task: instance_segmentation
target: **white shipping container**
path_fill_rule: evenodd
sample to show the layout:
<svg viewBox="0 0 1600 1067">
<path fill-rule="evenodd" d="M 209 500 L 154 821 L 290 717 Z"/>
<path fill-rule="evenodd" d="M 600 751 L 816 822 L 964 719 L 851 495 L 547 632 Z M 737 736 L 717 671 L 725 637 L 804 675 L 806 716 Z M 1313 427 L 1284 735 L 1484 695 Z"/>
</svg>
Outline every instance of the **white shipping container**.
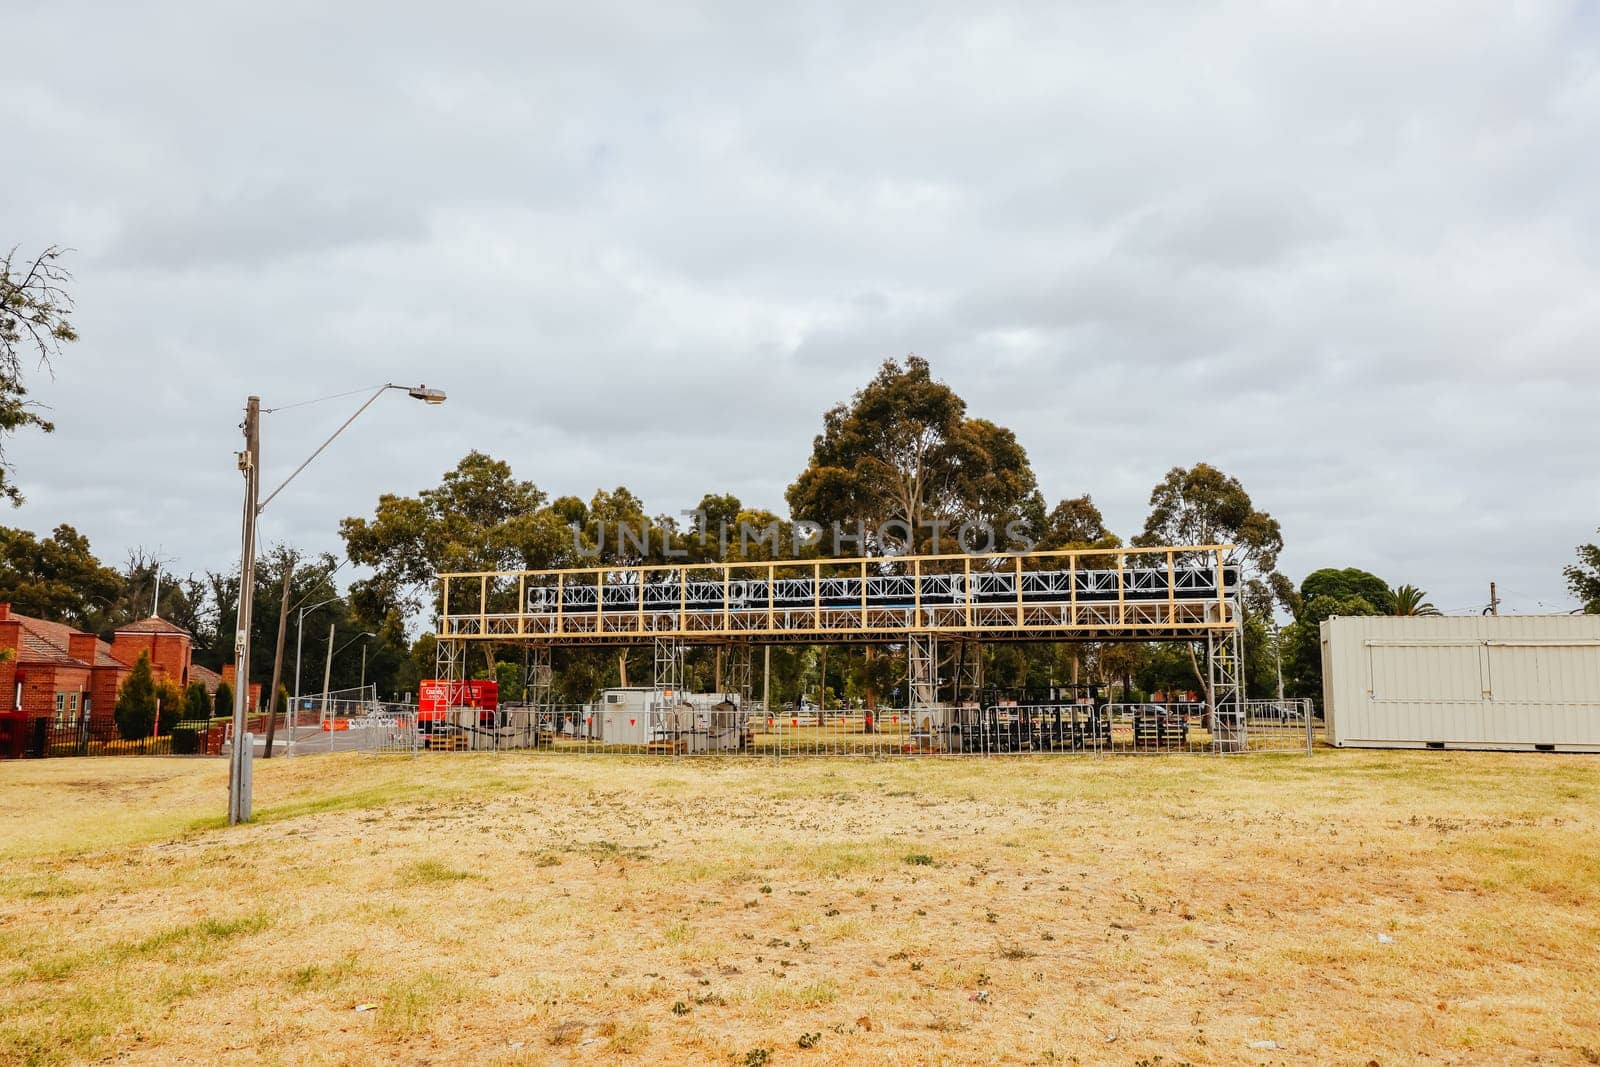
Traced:
<svg viewBox="0 0 1600 1067">
<path fill-rule="evenodd" d="M 1320 629 L 1327 736 L 1333 745 L 1361 747 L 1429 747 L 1600 752 L 1600 615 L 1527 616 L 1337 617 L 1323 622 Z"/>
</svg>

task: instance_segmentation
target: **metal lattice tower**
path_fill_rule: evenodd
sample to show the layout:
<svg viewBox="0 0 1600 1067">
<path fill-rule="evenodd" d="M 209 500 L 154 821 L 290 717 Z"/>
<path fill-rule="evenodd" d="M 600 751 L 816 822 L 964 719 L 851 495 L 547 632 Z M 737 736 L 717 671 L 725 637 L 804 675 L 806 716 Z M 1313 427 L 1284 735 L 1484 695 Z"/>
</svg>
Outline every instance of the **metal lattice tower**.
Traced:
<svg viewBox="0 0 1600 1067">
<path fill-rule="evenodd" d="M 553 683 L 552 650 L 548 645 L 528 645 L 528 658 L 524 680 L 524 699 L 536 713 L 548 714 L 553 703 Z"/>
<path fill-rule="evenodd" d="M 679 641 L 671 637 L 654 639 L 653 686 L 656 691 L 655 699 L 658 706 L 665 708 L 669 695 L 672 700 L 678 699 L 683 691 L 684 659 L 685 646 Z"/>
<path fill-rule="evenodd" d="M 448 719 L 448 711 L 454 707 L 460 691 L 459 683 L 466 678 L 467 642 L 440 638 L 436 642 L 436 655 L 435 678 L 445 685 L 445 702 Z"/>
<path fill-rule="evenodd" d="M 1241 625 L 1224 632 L 1209 634 L 1207 640 L 1208 677 L 1212 698 L 1211 717 L 1214 748 L 1220 752 L 1242 752 L 1248 748 L 1245 706 L 1244 664 Z"/>
<path fill-rule="evenodd" d="M 748 707 L 753 685 L 753 648 L 748 642 L 740 642 L 729 646 L 726 673 L 724 680 L 726 692 L 738 694 L 740 708 Z"/>
<path fill-rule="evenodd" d="M 926 632 L 912 633 L 907 642 L 908 666 L 908 707 L 913 711 L 934 709 L 938 704 L 938 643 L 936 634 Z"/>
<path fill-rule="evenodd" d="M 435 679 L 442 684 L 444 695 L 442 713 L 439 720 L 448 730 L 457 724 L 459 702 L 462 698 L 462 684 L 467 674 L 467 659 L 469 646 L 468 642 L 440 637 L 435 642 Z"/>
</svg>

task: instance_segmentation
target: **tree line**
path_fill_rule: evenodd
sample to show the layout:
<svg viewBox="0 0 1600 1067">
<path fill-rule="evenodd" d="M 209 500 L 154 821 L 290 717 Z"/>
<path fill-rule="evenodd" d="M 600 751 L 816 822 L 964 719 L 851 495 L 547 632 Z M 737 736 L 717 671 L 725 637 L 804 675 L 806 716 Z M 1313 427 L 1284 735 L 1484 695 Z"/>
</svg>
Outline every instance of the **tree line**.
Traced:
<svg viewBox="0 0 1600 1067">
<path fill-rule="evenodd" d="M 1109 529 L 1089 492 L 1046 501 L 1025 449 L 1011 430 L 968 413 L 966 402 L 915 356 L 887 360 L 856 394 L 825 412 L 808 459 L 786 490 L 787 515 L 749 506 L 732 494 L 707 492 L 687 516 L 652 513 L 627 486 L 554 497 L 499 459 L 472 450 L 434 485 L 411 495 L 383 494 L 369 515 L 347 517 L 339 524 L 345 559 L 274 545 L 258 561 L 250 678 L 268 687 L 281 613 L 290 619 L 282 685 L 289 690 L 320 691 L 325 664 L 333 690 L 370 682 L 386 695 L 401 697 L 434 672 L 432 635 L 410 636 L 435 608 L 437 571 L 541 569 L 826 556 L 837 547 L 824 541 L 795 553 L 794 524 L 845 525 L 861 532 L 841 555 L 887 555 L 929 551 L 938 532 L 970 523 L 1020 531 L 1040 549 L 1116 549 L 1126 545 L 1231 544 L 1243 578 L 1245 673 L 1251 695 L 1321 695 L 1317 624 L 1334 614 L 1432 614 L 1424 592 L 1356 569 L 1319 569 L 1297 585 L 1279 571 L 1282 528 L 1235 477 L 1205 462 L 1171 468 L 1152 488 L 1144 526 L 1126 540 Z M 152 613 L 159 598 L 160 614 L 193 634 L 196 662 L 218 671 L 231 656 L 239 591 L 237 572 L 179 573 L 142 549 L 131 551 L 119 568 L 103 564 L 77 529 L 63 523 L 47 537 L 0 527 L 0 596 L 21 611 L 104 635 Z M 1193 643 L 1105 644 L 1063 642 L 987 648 L 984 676 L 997 687 L 1036 689 L 1089 680 L 1114 687 L 1130 700 L 1157 691 L 1205 689 L 1204 665 Z M 867 650 L 796 647 L 774 653 L 775 691 L 852 700 L 891 699 L 903 682 L 903 658 Z M 558 652 L 558 698 L 579 703 L 603 686 L 649 676 L 647 653 Z M 472 673 L 500 679 L 507 700 L 519 698 L 524 667 L 517 649 L 486 647 Z M 1565 576 L 1589 611 L 1600 611 L 1600 549 L 1587 544 Z M 713 650 L 699 650 L 689 657 L 690 680 L 708 687 L 718 668 Z M 780 531 L 774 541 L 721 540 L 705 532 L 742 526 Z M 46 317 L 40 345 L 72 337 L 69 325 Z M 13 324 L 0 333 L 10 347 L 34 334 Z M 338 573 L 347 561 L 365 573 L 344 586 Z M 355 649 L 328 662 L 328 652 L 365 645 L 365 670 Z M 642 537 L 605 536 L 621 527 L 645 533 Z"/>
</svg>

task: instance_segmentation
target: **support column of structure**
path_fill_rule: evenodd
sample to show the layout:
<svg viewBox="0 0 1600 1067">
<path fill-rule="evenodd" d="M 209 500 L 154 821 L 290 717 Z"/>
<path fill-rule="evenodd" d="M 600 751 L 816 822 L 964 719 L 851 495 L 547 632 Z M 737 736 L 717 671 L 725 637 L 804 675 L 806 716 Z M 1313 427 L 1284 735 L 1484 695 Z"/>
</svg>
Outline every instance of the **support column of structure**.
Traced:
<svg viewBox="0 0 1600 1067">
<path fill-rule="evenodd" d="M 742 751 L 747 745 L 750 704 L 753 694 L 753 649 L 748 641 L 738 641 L 727 647 L 728 660 L 724 682 L 724 694 L 735 694 L 737 698 L 736 720 L 740 738 L 738 746 Z"/>
<path fill-rule="evenodd" d="M 653 674 L 653 692 L 651 718 L 652 733 L 656 739 L 677 740 L 679 705 L 683 702 L 684 647 L 676 637 L 657 637 L 654 641 Z"/>
<path fill-rule="evenodd" d="M 1214 749 L 1219 752 L 1244 752 L 1248 748 L 1245 708 L 1244 667 L 1241 626 L 1228 631 L 1207 633 L 1208 675 L 1212 697 L 1211 728 Z"/>
<path fill-rule="evenodd" d="M 926 632 L 911 633 L 907 642 L 908 666 L 908 694 L 907 708 L 914 711 L 935 709 L 938 704 L 938 690 L 937 635 Z"/>
<path fill-rule="evenodd" d="M 908 662 L 908 716 L 911 727 L 911 742 L 915 749 L 926 751 L 941 750 L 944 745 L 944 717 L 938 703 L 938 643 L 936 634 L 925 632 L 910 634 L 907 644 Z"/>
<path fill-rule="evenodd" d="M 553 742 L 563 725 L 555 720 L 554 709 L 552 650 L 547 644 L 535 644 L 528 647 L 528 658 L 524 682 L 524 700 L 528 706 L 529 722 L 525 725 L 532 735 L 520 738 L 520 743 L 537 746 L 548 741 Z"/>
<path fill-rule="evenodd" d="M 462 683 L 466 676 L 467 642 L 440 637 L 436 640 L 435 667 L 434 677 L 442 690 L 438 698 L 438 713 L 429 725 L 442 738 L 440 742 L 430 740 L 430 744 L 441 743 L 444 738 L 452 737 L 457 731 Z"/>
</svg>

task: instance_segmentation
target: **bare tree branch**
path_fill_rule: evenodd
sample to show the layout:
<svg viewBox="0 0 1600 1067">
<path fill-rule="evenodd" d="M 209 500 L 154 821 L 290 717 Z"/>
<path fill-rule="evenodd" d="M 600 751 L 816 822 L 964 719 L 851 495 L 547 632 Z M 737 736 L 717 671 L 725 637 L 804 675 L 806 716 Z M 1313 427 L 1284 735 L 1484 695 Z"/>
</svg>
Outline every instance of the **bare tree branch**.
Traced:
<svg viewBox="0 0 1600 1067">
<path fill-rule="evenodd" d="M 69 317 L 76 309 L 68 288 L 73 276 L 62 263 L 69 250 L 52 244 L 31 260 L 24 269 L 13 270 L 17 250 L 15 246 L 0 258 L 0 497 L 17 504 L 22 498 L 4 456 L 4 438 L 22 428 L 35 428 L 47 433 L 55 427 L 39 413 L 39 406 L 27 400 L 27 390 L 23 377 L 22 353 L 30 348 L 38 354 L 38 367 L 53 375 L 52 359 L 60 355 L 62 345 L 78 339 Z"/>
<path fill-rule="evenodd" d="M 77 335 L 70 322 L 70 315 L 76 310 L 67 285 L 72 281 L 72 274 L 62 263 L 69 249 L 53 245 L 43 249 L 19 274 L 12 269 L 17 250 L 14 246 L 0 261 L 0 370 L 7 378 L 19 379 L 22 371 L 21 351 L 30 345 L 38 354 L 40 367 L 49 371 L 52 358 L 59 356 L 62 344 L 77 340 Z"/>
</svg>

